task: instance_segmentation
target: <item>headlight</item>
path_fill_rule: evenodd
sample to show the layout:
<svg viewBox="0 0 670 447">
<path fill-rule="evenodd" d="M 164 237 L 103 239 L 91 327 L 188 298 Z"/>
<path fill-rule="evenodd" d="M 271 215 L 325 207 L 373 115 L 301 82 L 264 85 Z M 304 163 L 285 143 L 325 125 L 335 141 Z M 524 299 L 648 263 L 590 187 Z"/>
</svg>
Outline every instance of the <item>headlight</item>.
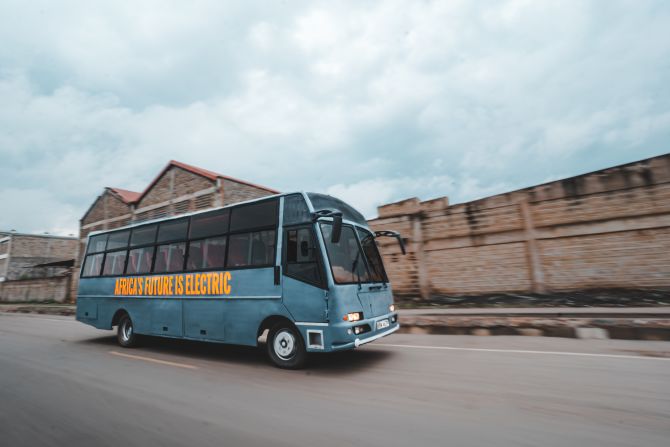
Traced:
<svg viewBox="0 0 670 447">
<path fill-rule="evenodd" d="M 394 304 L 391 304 L 389 307 L 389 311 L 392 312 L 394 312 L 396 309 Z"/>
<path fill-rule="evenodd" d="M 346 314 L 343 318 L 344 321 L 348 321 L 350 322 L 362 320 L 363 316 L 361 312 L 353 312 L 355 313 L 350 313 Z"/>
</svg>

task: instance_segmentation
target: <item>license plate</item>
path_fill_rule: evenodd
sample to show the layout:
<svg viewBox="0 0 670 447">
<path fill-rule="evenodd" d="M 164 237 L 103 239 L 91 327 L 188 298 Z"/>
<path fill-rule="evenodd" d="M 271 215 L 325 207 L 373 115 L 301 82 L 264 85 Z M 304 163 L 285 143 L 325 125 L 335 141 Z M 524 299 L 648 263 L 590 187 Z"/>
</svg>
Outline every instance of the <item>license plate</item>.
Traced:
<svg viewBox="0 0 670 447">
<path fill-rule="evenodd" d="M 382 329 L 389 327 L 389 320 L 387 319 L 383 319 L 385 320 L 378 321 L 376 324 L 377 330 Z"/>
</svg>

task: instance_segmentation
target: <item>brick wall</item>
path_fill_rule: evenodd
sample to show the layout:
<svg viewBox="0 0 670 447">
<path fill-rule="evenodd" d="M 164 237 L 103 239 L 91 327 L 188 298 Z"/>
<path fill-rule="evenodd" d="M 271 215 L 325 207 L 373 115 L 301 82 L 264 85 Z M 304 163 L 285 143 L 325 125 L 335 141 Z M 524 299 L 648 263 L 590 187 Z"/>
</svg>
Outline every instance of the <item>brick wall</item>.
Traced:
<svg viewBox="0 0 670 447">
<path fill-rule="evenodd" d="M 224 205 L 226 205 L 259 198 L 274 194 L 264 189 L 259 188 L 227 179 L 223 179 L 223 189 Z"/>
<path fill-rule="evenodd" d="M 178 167 L 173 166 L 167 170 L 149 190 L 145 192 L 142 198 L 137 204 L 136 208 L 139 209 L 152 205 L 161 204 L 165 202 L 171 201 L 181 196 L 188 195 L 216 186 L 216 182 L 199 175 L 192 173 Z"/>
<path fill-rule="evenodd" d="M 116 196 L 107 188 L 95 201 L 81 221 L 82 225 L 84 226 L 109 219 L 129 214 L 131 211 L 131 207 Z"/>
<path fill-rule="evenodd" d="M 394 241 L 381 239 L 380 244 L 390 278 L 397 294 L 429 296 L 452 295 L 473 295 L 497 292 L 545 292 L 597 288 L 670 288 L 670 154 L 466 203 L 449 206 L 445 198 L 424 202 L 412 199 L 379 207 L 379 217 L 368 222 L 375 229 L 398 230 L 406 238 L 409 256 L 401 257 Z"/>
</svg>

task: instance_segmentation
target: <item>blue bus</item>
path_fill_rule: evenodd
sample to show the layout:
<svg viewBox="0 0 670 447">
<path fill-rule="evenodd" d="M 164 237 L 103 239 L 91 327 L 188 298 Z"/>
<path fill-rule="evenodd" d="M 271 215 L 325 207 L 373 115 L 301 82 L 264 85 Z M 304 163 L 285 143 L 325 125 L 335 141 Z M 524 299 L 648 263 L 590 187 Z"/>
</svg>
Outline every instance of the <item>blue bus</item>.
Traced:
<svg viewBox="0 0 670 447">
<path fill-rule="evenodd" d="M 86 252 L 81 268 L 77 299 L 77 320 L 101 329 L 117 328 L 117 341 L 123 347 L 134 347 L 140 334 L 254 346 L 265 336 L 269 358 L 279 367 L 293 369 L 303 367 L 309 352 L 326 352 L 351 349 L 395 332 L 399 325 L 391 288 L 376 242 L 378 237 L 395 237 L 405 254 L 403 241 L 398 233 L 390 231 L 372 232 L 362 214 L 341 200 L 322 194 L 301 192 L 277 195 L 209 210 L 139 223 L 107 231 L 93 232 L 88 236 Z"/>
</svg>

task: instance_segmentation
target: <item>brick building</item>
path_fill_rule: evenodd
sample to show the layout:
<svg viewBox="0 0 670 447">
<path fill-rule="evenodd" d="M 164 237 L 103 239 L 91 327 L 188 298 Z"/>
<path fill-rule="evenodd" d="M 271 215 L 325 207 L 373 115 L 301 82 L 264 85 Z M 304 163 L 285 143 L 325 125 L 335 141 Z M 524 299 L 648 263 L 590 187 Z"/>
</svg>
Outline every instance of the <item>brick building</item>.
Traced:
<svg viewBox="0 0 670 447">
<path fill-rule="evenodd" d="M 75 279 L 72 285 L 72 300 L 76 295 L 76 291 L 80 261 L 83 257 L 87 236 L 89 232 L 116 228 L 132 223 L 235 203 L 279 193 L 275 190 L 173 160 L 168 163 L 142 193 L 108 186 L 96 199 L 80 220 L 79 243 L 79 254 L 77 258 Z"/>
<path fill-rule="evenodd" d="M 70 287 L 71 273 L 78 249 L 77 238 L 48 235 L 25 234 L 13 232 L 0 232 L 0 301 L 44 301 L 48 300 L 65 301 Z"/>
<path fill-rule="evenodd" d="M 422 202 L 415 198 L 378 207 L 379 217 L 368 222 L 374 229 L 399 230 L 407 239 L 408 255 L 403 257 L 394 241 L 381 239 L 380 244 L 390 278 L 398 295 L 430 297 L 512 292 L 543 292 L 606 288 L 670 289 L 670 154 L 461 204 L 449 205 L 446 197 Z"/>
</svg>

